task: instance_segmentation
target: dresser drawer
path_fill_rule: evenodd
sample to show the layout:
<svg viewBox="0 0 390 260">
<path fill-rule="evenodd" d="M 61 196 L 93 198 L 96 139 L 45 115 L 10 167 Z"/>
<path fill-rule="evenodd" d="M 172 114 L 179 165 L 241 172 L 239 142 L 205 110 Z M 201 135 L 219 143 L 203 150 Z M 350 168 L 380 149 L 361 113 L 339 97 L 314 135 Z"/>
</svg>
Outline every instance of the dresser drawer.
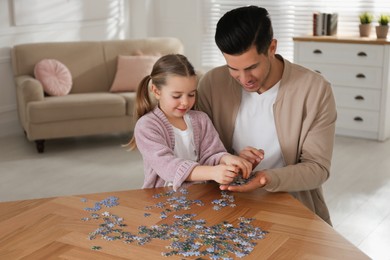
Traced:
<svg viewBox="0 0 390 260">
<path fill-rule="evenodd" d="M 336 102 L 338 117 L 336 123 L 336 134 L 340 135 L 367 138 L 382 141 L 390 137 L 390 94 L 387 93 L 390 86 L 390 42 L 378 40 L 374 38 L 371 39 L 351 36 L 341 36 L 310 36 L 294 37 L 294 62 L 320 73 L 331 83 Z"/>
<path fill-rule="evenodd" d="M 305 62 L 327 63 L 336 64 L 346 64 L 366 66 L 376 66 L 380 67 L 383 65 L 384 47 L 379 45 L 354 44 L 334 43 L 330 44 L 328 43 L 306 42 L 300 42 L 297 49 L 300 63 Z"/>
<path fill-rule="evenodd" d="M 359 87 L 380 89 L 382 82 L 382 68 L 370 67 L 355 66 L 347 65 L 334 65 L 314 63 L 310 63 L 304 62 L 302 65 L 313 70 L 322 74 L 331 84 L 338 85 Z"/>
<path fill-rule="evenodd" d="M 367 111 L 354 109 L 342 108 L 337 108 L 337 116 L 336 127 L 339 128 L 362 131 L 368 131 L 377 132 L 379 127 L 379 112 Z"/>
<path fill-rule="evenodd" d="M 380 103 L 381 99 L 380 95 L 381 91 L 379 90 L 375 90 L 359 88 L 344 87 L 336 86 L 332 86 L 337 106 L 338 107 L 348 108 L 363 109 L 378 111 L 380 110 Z"/>
</svg>

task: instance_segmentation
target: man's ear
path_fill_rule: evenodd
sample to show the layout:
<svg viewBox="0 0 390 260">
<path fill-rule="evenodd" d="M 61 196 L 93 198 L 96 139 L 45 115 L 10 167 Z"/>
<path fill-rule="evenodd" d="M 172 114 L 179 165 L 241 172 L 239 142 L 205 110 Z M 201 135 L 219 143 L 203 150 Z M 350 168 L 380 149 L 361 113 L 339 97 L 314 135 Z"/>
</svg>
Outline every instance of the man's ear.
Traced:
<svg viewBox="0 0 390 260">
<path fill-rule="evenodd" d="M 275 39 L 274 38 L 271 42 L 268 50 L 268 54 L 272 56 L 274 56 L 276 52 L 277 46 L 277 40 Z"/>
<path fill-rule="evenodd" d="M 161 94 L 159 89 L 153 84 L 152 83 L 151 90 L 151 91 L 157 100 L 159 99 Z"/>
</svg>

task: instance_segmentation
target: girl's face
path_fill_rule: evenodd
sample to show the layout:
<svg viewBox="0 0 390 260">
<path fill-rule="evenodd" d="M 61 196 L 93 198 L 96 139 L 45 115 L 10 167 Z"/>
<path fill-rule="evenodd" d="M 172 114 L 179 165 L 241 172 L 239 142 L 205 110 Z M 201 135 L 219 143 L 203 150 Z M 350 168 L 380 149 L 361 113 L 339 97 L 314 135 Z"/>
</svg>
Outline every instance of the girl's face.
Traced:
<svg viewBox="0 0 390 260">
<path fill-rule="evenodd" d="M 166 85 L 162 86 L 160 90 L 152 84 L 152 91 L 159 102 L 159 107 L 165 114 L 169 121 L 183 118 L 184 114 L 186 113 L 194 106 L 196 97 L 196 86 L 197 88 L 196 76 L 168 76 L 166 81 Z"/>
</svg>

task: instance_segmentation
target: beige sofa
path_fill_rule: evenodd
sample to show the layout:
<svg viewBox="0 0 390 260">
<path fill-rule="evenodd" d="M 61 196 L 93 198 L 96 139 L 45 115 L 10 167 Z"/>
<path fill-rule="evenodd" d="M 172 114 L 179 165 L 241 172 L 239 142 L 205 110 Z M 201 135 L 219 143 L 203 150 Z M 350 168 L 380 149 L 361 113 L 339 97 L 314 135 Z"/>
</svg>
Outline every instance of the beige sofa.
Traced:
<svg viewBox="0 0 390 260">
<path fill-rule="evenodd" d="M 133 117 L 133 110 L 135 98 L 135 92 L 110 93 L 110 89 L 116 73 L 118 55 L 132 55 L 141 53 L 145 55 L 149 55 L 176 53 L 183 53 L 183 45 L 177 38 L 148 38 L 146 39 L 98 41 L 64 42 L 36 43 L 15 45 L 12 49 L 12 62 L 16 88 L 19 119 L 28 139 L 36 142 L 38 152 L 42 153 L 44 149 L 44 141 L 48 139 L 126 132 L 130 133 L 133 129 L 135 121 Z M 34 65 L 44 58 L 49 59 L 55 59 L 63 63 L 68 68 L 72 75 L 73 83 L 70 93 L 64 96 L 46 96 L 40 82 L 34 78 Z"/>
</svg>

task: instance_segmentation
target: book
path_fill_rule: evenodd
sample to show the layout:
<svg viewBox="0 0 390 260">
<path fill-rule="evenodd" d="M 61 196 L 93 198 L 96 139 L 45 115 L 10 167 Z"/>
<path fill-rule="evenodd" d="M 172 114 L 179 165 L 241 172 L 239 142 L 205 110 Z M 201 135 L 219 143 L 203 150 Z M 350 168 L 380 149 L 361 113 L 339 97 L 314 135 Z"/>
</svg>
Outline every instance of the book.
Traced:
<svg viewBox="0 0 390 260">
<path fill-rule="evenodd" d="M 336 13 L 328 13 L 314 12 L 313 15 L 313 36 L 332 35 L 333 35 L 337 34 L 337 30 L 338 14 Z"/>
<path fill-rule="evenodd" d="M 323 18 L 322 13 L 318 13 L 316 23 L 316 32 L 317 36 L 319 36 L 323 35 L 322 32 L 322 28 Z"/>
<path fill-rule="evenodd" d="M 321 25 L 322 23 L 321 31 L 321 35 L 326 35 L 327 29 L 327 13 L 321 13 L 322 18 Z"/>
<path fill-rule="evenodd" d="M 337 13 L 333 13 L 333 15 L 332 13 L 329 19 L 330 20 L 329 25 L 327 29 L 327 35 L 336 35 L 337 33 L 338 16 L 338 14 Z"/>
<path fill-rule="evenodd" d="M 318 15 L 320 15 L 316 12 L 314 12 L 313 15 L 313 29 L 312 27 L 313 32 L 313 36 L 318 36 L 317 31 L 317 25 Z"/>
</svg>

